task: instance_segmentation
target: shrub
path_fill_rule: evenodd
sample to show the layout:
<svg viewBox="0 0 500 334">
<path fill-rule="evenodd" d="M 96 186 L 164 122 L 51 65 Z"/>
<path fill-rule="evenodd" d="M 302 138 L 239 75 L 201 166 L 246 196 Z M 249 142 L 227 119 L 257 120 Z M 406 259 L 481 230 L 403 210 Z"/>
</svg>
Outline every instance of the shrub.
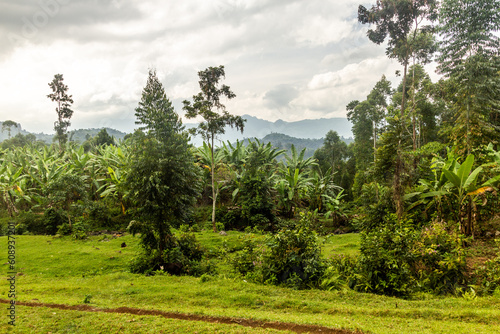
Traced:
<svg viewBox="0 0 500 334">
<path fill-rule="evenodd" d="M 350 288 L 354 287 L 358 263 L 356 258 L 342 255 L 338 255 L 334 256 L 327 261 L 327 267 L 325 271 L 321 280 L 320 287 L 321 289 L 330 290 L 337 290 L 345 286 Z"/>
<path fill-rule="evenodd" d="M 180 275 L 184 274 L 198 276 L 214 270 L 214 265 L 209 261 L 205 261 L 203 258 L 205 252 L 201 245 L 196 239 L 195 234 L 184 233 L 177 237 L 172 234 L 168 234 L 165 241 L 166 247 L 161 254 L 157 249 L 144 249 L 144 252 L 131 261 L 131 272 L 151 274 L 159 270 L 175 275 Z M 132 233 L 134 223 L 131 223 L 131 229 Z"/>
<path fill-rule="evenodd" d="M 264 253 L 262 260 L 262 276 L 264 281 L 269 283 L 276 284 L 281 283 L 298 289 L 317 284 L 325 269 L 325 262 L 321 258 L 321 251 L 316 233 L 311 229 L 310 224 L 311 214 L 307 214 L 301 213 L 301 220 L 292 228 L 285 228 L 280 230 L 275 234 L 268 237 L 266 242 L 268 247 L 268 251 Z"/>
<path fill-rule="evenodd" d="M 62 235 L 70 235 L 72 232 L 72 227 L 67 223 L 63 223 L 63 224 L 58 226 L 58 229 L 57 234 Z"/>
<path fill-rule="evenodd" d="M 221 222 L 224 223 L 225 228 L 228 230 L 240 230 L 244 229 L 247 225 L 243 216 L 243 213 L 241 208 L 228 208 L 224 215 L 218 219 L 216 214 L 216 219 Z"/>
<path fill-rule="evenodd" d="M 240 181 L 239 197 L 239 201 L 241 205 L 241 215 L 242 219 L 247 226 L 257 226 L 262 229 L 270 229 L 275 219 L 274 209 L 274 204 L 272 200 L 271 191 L 272 186 L 269 180 L 265 176 L 260 174 L 254 177 L 245 174 Z"/>
<path fill-rule="evenodd" d="M 256 246 L 254 242 L 250 239 L 246 239 L 244 242 L 244 248 L 236 253 L 231 262 L 234 269 L 242 275 L 246 275 L 250 272 L 254 271 L 258 260 L 258 254 L 255 250 Z"/>
<path fill-rule="evenodd" d="M 389 212 L 395 212 L 395 209 L 393 205 L 392 194 L 392 190 L 388 187 L 382 186 L 375 182 L 362 185 L 361 195 L 358 200 L 358 204 L 363 214 L 362 214 L 361 219 L 355 219 L 354 226 L 357 230 L 363 231 L 367 231 L 378 228 L 382 224 L 393 223 L 386 220 L 390 216 Z"/>
<path fill-rule="evenodd" d="M 44 213 L 43 219 L 46 233 L 52 235 L 56 234 L 58 230 L 58 226 L 62 225 L 63 224 L 67 221 L 67 218 L 64 218 L 61 211 L 53 208 L 48 208 Z"/>
<path fill-rule="evenodd" d="M 413 229 L 402 224 L 396 223 L 396 218 L 393 216 L 389 219 L 393 224 L 386 224 L 380 228 L 362 232 L 359 262 L 354 288 L 359 291 L 396 296 L 407 296 L 412 292 L 416 282 L 412 274 L 412 268 L 415 261 L 415 256 L 412 251 L 412 247 L 417 237 L 417 233 Z"/>
<path fill-rule="evenodd" d="M 465 256 L 465 252 L 462 246 L 463 242 L 463 238 L 456 233 L 450 233 L 446 228 L 444 222 L 433 222 L 431 225 L 423 229 L 420 236 L 416 242 L 413 250 L 416 260 L 414 272 L 420 287 L 425 291 L 429 290 L 435 293 L 439 294 L 454 293 L 459 286 L 465 285 L 465 278 L 464 273 L 466 269 Z"/>
<path fill-rule="evenodd" d="M 34 213 L 30 211 L 22 211 L 16 218 L 17 223 L 16 226 L 16 234 L 20 235 L 29 233 L 34 234 L 46 234 L 46 229 L 43 220 L 43 216 Z"/>
<path fill-rule="evenodd" d="M 113 227 L 110 211 L 108 207 L 101 201 L 97 202 L 89 202 L 86 206 L 84 216 L 88 218 L 89 223 L 96 228 L 100 227 L 109 228 Z"/>
<path fill-rule="evenodd" d="M 84 221 L 80 220 L 78 220 L 72 225 L 71 234 L 72 238 L 77 240 L 81 240 L 86 238 L 87 236 L 87 231 L 89 231 L 89 227 Z"/>
</svg>

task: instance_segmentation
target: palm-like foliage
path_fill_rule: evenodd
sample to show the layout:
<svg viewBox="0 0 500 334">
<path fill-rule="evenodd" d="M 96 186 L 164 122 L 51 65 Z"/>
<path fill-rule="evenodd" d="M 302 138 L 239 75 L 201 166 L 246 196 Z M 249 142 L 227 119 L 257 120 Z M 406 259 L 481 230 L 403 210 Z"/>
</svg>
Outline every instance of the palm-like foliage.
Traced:
<svg viewBox="0 0 500 334">
<path fill-rule="evenodd" d="M 406 200 L 418 195 L 420 199 L 411 205 L 409 209 L 421 204 L 426 204 L 426 210 L 436 206 L 437 218 L 440 219 L 444 218 L 444 208 L 446 204 L 451 205 L 451 201 L 445 199 L 453 198 L 454 202 L 457 206 L 455 210 L 455 220 L 459 222 L 462 233 L 469 236 L 474 234 L 474 223 L 477 199 L 484 195 L 486 192 L 494 190 L 493 186 L 500 180 L 500 174 L 493 177 L 480 184 L 479 183 L 480 177 L 483 171 L 483 166 L 479 166 L 473 170 L 474 160 L 474 155 L 469 155 L 462 164 L 458 163 L 457 159 L 451 151 L 448 152 L 448 161 L 444 162 L 434 157 L 431 167 L 433 170 L 434 180 L 428 180 L 420 179 L 420 184 L 419 191 L 405 195 Z"/>
<path fill-rule="evenodd" d="M 24 200 L 30 201 L 29 196 L 25 195 L 23 189 L 26 185 L 25 175 L 22 175 L 23 169 L 22 167 L 16 167 L 11 164 L 5 159 L 0 166 L 0 201 L 4 204 L 7 209 L 9 215 L 12 216 L 19 211 L 16 207 L 16 205 L 19 201 Z"/>
</svg>

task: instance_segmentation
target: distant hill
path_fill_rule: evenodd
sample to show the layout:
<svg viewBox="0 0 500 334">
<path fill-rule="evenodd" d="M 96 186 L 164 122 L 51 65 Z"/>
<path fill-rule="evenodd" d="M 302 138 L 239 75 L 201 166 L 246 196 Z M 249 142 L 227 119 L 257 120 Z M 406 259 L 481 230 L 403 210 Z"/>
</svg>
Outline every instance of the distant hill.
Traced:
<svg viewBox="0 0 500 334">
<path fill-rule="evenodd" d="M 248 115 L 241 116 L 247 120 L 243 134 L 231 128 L 227 128 L 225 135 L 221 136 L 220 140 L 224 142 L 228 141 L 233 142 L 247 138 L 263 138 L 268 135 L 274 133 L 278 133 L 297 138 L 320 139 L 326 136 L 327 132 L 331 130 L 336 131 L 341 137 L 348 138 L 352 138 L 352 124 L 345 118 L 314 119 L 292 122 L 288 122 L 280 120 L 273 122 L 264 120 Z M 194 137 L 191 142 L 196 146 L 200 146 L 203 140 L 199 137 Z M 185 128 L 193 128 L 198 124 L 188 123 Z"/>
<path fill-rule="evenodd" d="M 346 118 L 312 119 L 293 122 L 288 122 L 280 120 L 272 122 L 248 115 L 241 116 L 247 120 L 243 134 L 231 128 L 226 128 L 226 133 L 219 138 L 219 143 L 228 141 L 233 142 L 247 138 L 265 138 L 275 146 L 281 148 L 289 149 L 293 142 L 297 149 L 307 147 L 312 152 L 323 144 L 323 139 L 327 132 L 331 130 L 336 131 L 346 142 L 352 137 L 351 124 Z M 83 129 L 73 130 L 69 132 L 69 138 L 75 141 L 82 143 L 86 140 L 87 134 L 91 137 L 95 136 L 101 129 L 93 128 L 88 129 Z M 53 134 L 33 133 L 37 139 L 48 143 L 52 143 Z M 109 128 L 105 128 L 110 135 L 118 139 L 122 139 L 127 133 Z M 18 132 L 24 135 L 30 134 L 19 125 L 11 128 L 11 136 L 15 136 Z M 191 138 L 191 142 L 196 146 L 202 146 L 202 140 L 200 136 Z M 7 139 L 8 137 L 7 131 L 0 132 L 0 141 Z M 186 129 L 193 128 L 198 124 L 186 123 Z M 0 122 L 0 130 L 2 123 Z"/>
<path fill-rule="evenodd" d="M 82 143 L 87 139 L 87 135 L 91 138 L 97 135 L 102 129 L 103 128 L 91 128 L 87 129 L 83 129 L 73 130 L 69 132 L 69 138 L 73 141 L 79 142 Z M 118 140 L 118 139 L 122 139 L 125 137 L 126 133 L 113 129 L 107 127 L 105 128 L 108 134 Z"/>
<path fill-rule="evenodd" d="M 303 157 L 307 158 L 313 156 L 315 151 L 319 148 L 323 146 L 324 138 L 316 139 L 307 139 L 297 138 L 287 135 L 279 133 L 272 133 L 259 140 L 261 142 L 265 144 L 270 143 L 274 147 L 278 149 L 285 149 L 290 156 L 291 150 L 291 146 L 294 145 L 297 151 L 297 152 L 301 152 L 305 147 L 306 150 Z M 348 144 L 354 140 L 351 138 L 347 138 L 341 137 L 342 140 Z M 245 144 L 248 144 L 248 137 L 244 141 Z"/>
<path fill-rule="evenodd" d="M 91 128 L 87 129 L 81 129 L 69 131 L 68 137 L 73 141 L 77 142 L 82 143 L 86 140 L 87 135 L 93 137 L 99 133 L 102 128 Z M 52 134 L 36 133 L 32 133 L 22 129 L 21 123 L 20 125 L 18 122 L 17 127 L 11 126 L 11 137 L 13 137 L 19 133 L 23 135 L 32 134 L 37 138 L 37 140 L 43 141 L 49 144 L 52 143 L 54 135 Z M 126 133 L 113 129 L 105 127 L 105 128 L 109 135 L 117 139 L 123 139 Z M 0 142 L 4 140 L 8 139 L 8 131 L 6 130 L 0 133 Z M 2 128 L 3 122 L 0 122 L 0 132 Z"/>
</svg>

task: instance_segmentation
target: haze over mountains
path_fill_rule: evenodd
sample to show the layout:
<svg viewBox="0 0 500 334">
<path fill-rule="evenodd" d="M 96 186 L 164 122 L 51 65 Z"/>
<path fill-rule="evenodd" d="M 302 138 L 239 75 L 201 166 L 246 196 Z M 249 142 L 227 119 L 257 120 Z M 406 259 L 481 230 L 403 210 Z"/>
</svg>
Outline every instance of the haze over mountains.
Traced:
<svg viewBox="0 0 500 334">
<path fill-rule="evenodd" d="M 220 141 L 228 141 L 233 142 L 247 138 L 255 138 L 262 139 L 268 135 L 273 134 L 283 134 L 294 138 L 315 139 L 319 139 L 324 138 L 327 132 L 331 130 L 336 131 L 339 135 L 347 140 L 352 137 L 351 124 L 346 118 L 313 119 L 290 122 L 279 120 L 272 122 L 248 115 L 241 116 L 247 120 L 243 134 L 236 130 L 228 127 L 225 134 L 221 136 Z M 80 129 L 70 131 L 73 135 L 72 140 L 83 142 L 87 133 L 92 136 L 97 134 L 100 129 Z M 53 134 L 33 133 L 38 140 L 42 140 L 48 143 L 52 142 Z M 31 133 L 23 130 L 21 124 L 16 127 L 11 127 L 11 135 L 12 137 L 19 133 L 25 135 Z M 110 128 L 106 128 L 109 134 L 120 140 L 127 134 Z M 195 146 L 201 145 L 203 139 L 196 137 L 191 139 Z M 7 130 L 0 132 L 0 140 L 4 140 L 8 138 Z M 194 123 L 185 123 L 187 129 L 198 126 Z M 2 124 L 0 121 L 0 129 Z"/>
<path fill-rule="evenodd" d="M 261 139 L 270 134 L 275 133 L 284 134 L 295 138 L 314 139 L 319 139 L 324 138 L 327 132 L 331 130 L 336 131 L 342 137 L 347 139 L 352 137 L 351 129 L 352 125 L 346 118 L 313 119 L 290 122 L 279 120 L 272 122 L 264 120 L 248 115 L 241 116 L 247 120 L 243 134 L 234 129 L 226 128 L 226 134 L 219 139 L 226 141 L 234 142 L 238 139 L 249 138 L 257 138 Z M 195 145 L 201 144 L 201 139 L 195 138 L 192 140 Z M 196 124 L 186 124 L 186 128 L 196 127 Z"/>
</svg>

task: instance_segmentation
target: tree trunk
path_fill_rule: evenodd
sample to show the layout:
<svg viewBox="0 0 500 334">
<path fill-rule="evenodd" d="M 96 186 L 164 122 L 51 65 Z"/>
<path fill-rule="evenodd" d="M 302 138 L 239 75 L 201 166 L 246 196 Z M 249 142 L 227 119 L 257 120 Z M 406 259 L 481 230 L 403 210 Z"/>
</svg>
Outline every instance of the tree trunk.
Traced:
<svg viewBox="0 0 500 334">
<path fill-rule="evenodd" d="M 394 181 L 395 182 L 394 189 L 394 196 L 397 216 L 400 221 L 403 215 L 402 189 L 401 184 L 402 162 L 402 157 L 401 153 L 402 149 L 401 145 L 403 132 L 404 120 L 405 101 L 406 87 L 407 68 L 407 64 L 408 54 L 404 63 L 403 89 L 401 108 L 401 118 L 400 122 L 402 122 L 401 127 L 400 137 L 398 141 L 397 155 L 396 160 L 396 165 Z"/>
<path fill-rule="evenodd" d="M 401 221 L 403 214 L 403 206 L 401 192 L 401 168 L 402 170 L 401 155 L 399 148 L 398 150 L 396 160 L 396 166 L 394 178 L 394 197 L 396 209 L 396 213 L 399 221 L 400 219 Z"/>
<path fill-rule="evenodd" d="M 214 139 L 212 135 L 211 142 L 211 148 L 210 146 L 211 152 L 211 174 L 212 194 L 212 201 L 213 199 L 212 208 L 212 218 L 213 232 L 216 234 L 217 230 L 215 222 L 216 199 L 215 183 L 214 176 L 215 176 L 214 171 L 215 167 L 214 158 Z"/>
<path fill-rule="evenodd" d="M 405 106 L 406 100 L 405 96 L 406 92 L 406 86 L 407 68 L 407 60 L 405 60 L 404 69 L 402 94 L 401 111 L 401 116 L 404 117 Z"/>
<path fill-rule="evenodd" d="M 467 206 L 467 236 L 473 236 L 473 224 L 471 199 L 469 198 L 468 197 Z"/>
<path fill-rule="evenodd" d="M 70 204 L 68 201 L 66 204 L 67 215 L 70 229 L 72 228 L 72 223 L 70 217 Z"/>
</svg>

